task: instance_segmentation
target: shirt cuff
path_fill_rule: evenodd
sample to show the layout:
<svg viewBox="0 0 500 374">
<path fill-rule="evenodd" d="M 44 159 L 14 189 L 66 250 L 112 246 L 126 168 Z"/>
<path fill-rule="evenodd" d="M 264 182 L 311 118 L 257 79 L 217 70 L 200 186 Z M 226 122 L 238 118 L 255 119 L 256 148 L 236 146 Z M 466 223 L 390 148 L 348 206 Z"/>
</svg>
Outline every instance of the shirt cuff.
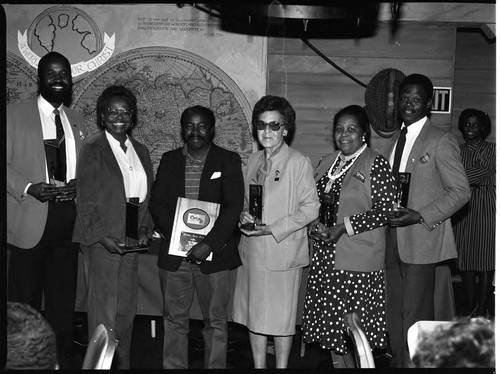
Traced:
<svg viewBox="0 0 500 374">
<path fill-rule="evenodd" d="M 351 223 L 350 221 L 350 217 L 344 217 L 343 220 L 348 236 L 353 236 L 355 234 Z"/>
<path fill-rule="evenodd" d="M 32 184 L 33 183 L 28 183 L 24 190 L 23 195 L 23 196 L 27 196 L 28 194 L 28 192 L 27 192 L 29 188 Z"/>
</svg>

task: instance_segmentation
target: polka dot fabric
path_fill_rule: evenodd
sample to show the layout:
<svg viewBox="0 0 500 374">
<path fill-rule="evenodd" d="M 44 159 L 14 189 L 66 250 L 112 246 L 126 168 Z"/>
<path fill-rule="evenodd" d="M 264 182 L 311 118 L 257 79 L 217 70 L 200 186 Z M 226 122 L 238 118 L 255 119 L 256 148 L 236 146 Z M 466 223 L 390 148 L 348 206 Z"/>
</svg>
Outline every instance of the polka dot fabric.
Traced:
<svg viewBox="0 0 500 374">
<path fill-rule="evenodd" d="M 354 311 L 359 315 L 367 337 L 372 348 L 384 348 L 386 344 L 385 285 L 385 270 L 369 272 L 358 272 L 335 269 L 335 244 L 313 239 L 313 255 L 309 272 L 303 316 L 303 330 L 305 342 L 319 342 L 324 349 L 332 350 L 338 354 L 346 354 L 348 350 L 347 345 L 348 334 L 343 319 L 347 313 Z M 394 198 L 392 189 L 388 189 L 386 185 L 391 176 L 389 164 L 381 155 L 375 159 L 371 172 L 372 194 L 373 208 L 367 212 L 350 217 L 355 234 L 382 226 L 386 223 L 385 212 L 392 207 L 392 202 Z M 329 179 L 326 173 L 317 183 L 317 188 L 321 200 L 325 186 Z M 338 195 L 344 178 L 340 178 L 333 183 L 334 192 Z M 340 199 L 336 198 L 337 205 Z"/>
</svg>

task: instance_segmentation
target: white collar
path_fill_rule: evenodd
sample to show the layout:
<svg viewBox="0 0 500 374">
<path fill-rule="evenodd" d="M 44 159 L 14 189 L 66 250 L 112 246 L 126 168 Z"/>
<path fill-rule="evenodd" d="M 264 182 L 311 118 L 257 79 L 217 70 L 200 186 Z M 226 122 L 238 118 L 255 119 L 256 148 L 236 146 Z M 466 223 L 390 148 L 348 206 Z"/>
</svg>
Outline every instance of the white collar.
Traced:
<svg viewBox="0 0 500 374">
<path fill-rule="evenodd" d="M 48 116 L 52 114 L 54 110 L 54 109 L 58 109 L 61 113 L 63 110 L 63 105 L 61 104 L 58 108 L 54 108 L 48 101 L 44 99 L 42 95 L 38 95 L 38 106 L 41 111 L 43 114 Z"/>
<path fill-rule="evenodd" d="M 120 142 L 116 139 L 105 129 L 104 131 L 108 142 L 115 144 L 116 146 L 120 146 Z M 126 135 L 127 137 L 124 143 L 127 147 L 130 142 L 128 135 Z"/>
<path fill-rule="evenodd" d="M 401 128 L 402 130 L 405 126 L 406 127 L 409 134 L 419 133 L 424 125 L 428 119 L 427 115 L 426 117 L 425 115 L 424 117 L 408 126 L 407 126 L 403 123 L 403 125 Z"/>
</svg>

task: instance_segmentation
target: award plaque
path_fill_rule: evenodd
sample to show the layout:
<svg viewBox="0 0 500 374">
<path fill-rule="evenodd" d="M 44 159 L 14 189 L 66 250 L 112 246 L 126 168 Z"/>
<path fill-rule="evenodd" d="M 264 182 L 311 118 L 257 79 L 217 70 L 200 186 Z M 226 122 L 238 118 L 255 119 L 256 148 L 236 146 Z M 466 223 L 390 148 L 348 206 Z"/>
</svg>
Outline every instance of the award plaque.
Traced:
<svg viewBox="0 0 500 374">
<path fill-rule="evenodd" d="M 219 214 L 220 204 L 215 203 L 178 197 L 169 249 L 168 253 L 171 255 L 186 257 L 189 250 L 195 245 L 203 240 L 213 227 Z M 206 261 L 212 261 L 212 253 L 207 257 Z"/>
<path fill-rule="evenodd" d="M 128 198 L 126 205 L 126 243 L 123 249 L 126 252 L 131 252 L 144 251 L 148 250 L 148 246 L 138 244 L 139 237 L 138 232 L 138 228 L 139 224 L 138 220 L 139 202 L 139 198 Z"/>
<path fill-rule="evenodd" d="M 262 225 L 262 208 L 263 190 L 262 185 L 250 184 L 249 187 L 249 214 L 255 218 L 254 223 L 246 223 L 240 227 L 246 230 L 255 230 L 257 225 Z"/>
<path fill-rule="evenodd" d="M 397 203 L 399 207 L 407 207 L 409 195 L 411 177 L 411 173 L 405 172 L 398 172 L 397 175 Z"/>
</svg>

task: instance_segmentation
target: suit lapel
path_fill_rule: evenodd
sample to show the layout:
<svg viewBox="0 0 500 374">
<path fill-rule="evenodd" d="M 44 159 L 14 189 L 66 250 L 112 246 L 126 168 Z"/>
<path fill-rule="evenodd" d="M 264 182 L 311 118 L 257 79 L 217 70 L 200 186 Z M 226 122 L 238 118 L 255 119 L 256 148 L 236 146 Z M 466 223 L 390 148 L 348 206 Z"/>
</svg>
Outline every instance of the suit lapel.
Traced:
<svg viewBox="0 0 500 374">
<path fill-rule="evenodd" d="M 78 124 L 78 116 L 70 109 L 66 107 L 64 107 L 64 111 L 68 119 L 71 126 L 70 126 L 72 130 L 74 139 L 75 140 L 76 154 L 78 155 L 82 145 L 82 142 L 80 134 L 80 130 L 77 124 Z"/>
<path fill-rule="evenodd" d="M 215 148 L 216 146 L 212 144 L 207 155 L 202 173 L 200 179 L 200 183 L 199 196 L 203 195 L 202 194 L 202 191 L 204 191 L 205 184 L 211 177 L 213 171 L 214 171 L 217 152 Z"/>
<path fill-rule="evenodd" d="M 133 145 L 136 152 L 146 173 L 147 177 L 148 187 L 151 185 L 154 177 L 151 173 L 151 169 L 149 166 L 151 163 L 147 153 L 141 145 L 141 144 L 131 137 L 129 137 L 130 140 Z"/>
</svg>

